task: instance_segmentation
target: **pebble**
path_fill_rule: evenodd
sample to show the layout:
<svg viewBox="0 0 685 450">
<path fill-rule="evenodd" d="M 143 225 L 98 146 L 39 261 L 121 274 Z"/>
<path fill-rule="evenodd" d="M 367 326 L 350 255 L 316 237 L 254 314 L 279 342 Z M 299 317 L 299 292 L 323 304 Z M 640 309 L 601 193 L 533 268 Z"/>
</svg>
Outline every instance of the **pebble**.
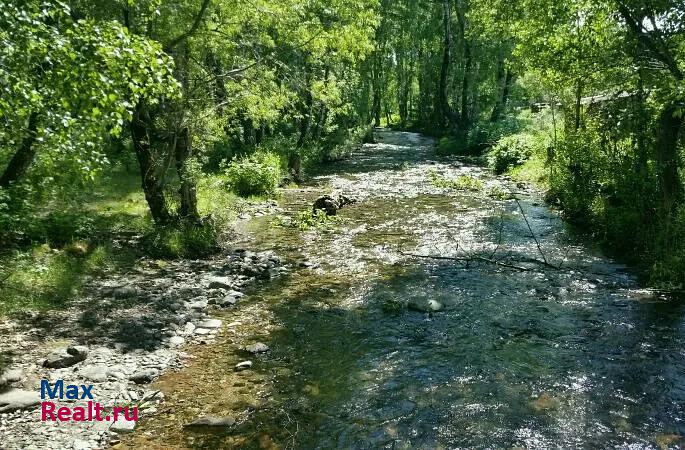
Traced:
<svg viewBox="0 0 685 450">
<path fill-rule="evenodd" d="M 129 377 L 129 380 L 137 384 L 144 384 L 151 383 L 157 377 L 159 373 L 157 369 L 146 369 L 134 373 L 134 374 Z"/>
<path fill-rule="evenodd" d="M 235 369 L 238 371 L 246 370 L 252 367 L 253 364 L 252 361 L 247 360 L 249 361 L 245 361 L 238 363 L 235 367 Z"/>
</svg>

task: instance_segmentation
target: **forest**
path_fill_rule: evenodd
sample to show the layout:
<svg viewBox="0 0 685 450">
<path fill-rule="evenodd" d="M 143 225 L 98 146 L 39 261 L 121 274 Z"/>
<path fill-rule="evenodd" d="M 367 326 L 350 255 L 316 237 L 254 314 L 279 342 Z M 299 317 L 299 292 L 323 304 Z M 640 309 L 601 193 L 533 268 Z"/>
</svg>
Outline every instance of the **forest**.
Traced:
<svg viewBox="0 0 685 450">
<path fill-rule="evenodd" d="M 500 289 L 481 280 L 507 272 L 538 273 L 533 291 L 570 290 L 583 282 L 611 297 L 624 282 L 653 296 L 679 297 L 685 289 L 685 3 L 672 0 L 176 0 L 0 0 L 0 320 L 38 323 L 44 314 L 85 308 L 78 298 L 94 301 L 78 325 L 94 330 L 116 315 L 104 299 L 141 298 L 136 307 L 151 307 L 133 280 L 138 276 L 200 270 L 189 279 L 217 275 L 218 259 L 258 252 L 238 265 L 245 280 L 274 279 L 288 274 L 279 261 L 296 260 L 302 270 L 322 270 L 309 286 L 279 285 L 285 298 L 320 302 L 318 287 L 339 296 L 353 283 L 339 273 L 349 260 L 337 261 L 341 251 L 389 284 L 367 290 L 387 316 L 409 309 L 433 316 L 451 301 L 432 298 L 426 307 L 412 304 L 411 277 L 396 270 L 444 264 L 491 273 L 454 287 L 454 292 L 482 282 L 494 290 L 474 294 L 479 300 Z M 319 436 L 283 435 L 285 417 L 272 412 L 274 447 L 250 428 L 245 441 L 220 441 L 163 435 L 190 448 L 284 447 L 325 449 L 330 443 Z M 681 443 L 685 430 L 670 419 L 684 411 L 666 410 L 655 423 L 670 430 L 640 428 L 643 411 L 610 426 L 665 448 Z M 489 444 L 552 448 L 543 430 L 534 442 L 488 440 L 478 433 L 465 442 L 445 435 L 422 441 L 422 447 Z M 531 394 L 534 414 L 562 410 L 566 398 L 550 389 Z M 239 284 L 209 277 L 209 290 L 237 302 Z M 624 438 L 602 436 L 576 443 L 565 431 L 559 446 L 601 446 Z M 338 448 L 382 448 L 382 444 L 348 436 Z M 682 315 L 668 311 L 674 330 L 675 342 L 683 342 Z M 0 370 L 18 360 L 16 350 L 0 350 Z M 275 300 L 274 287 L 251 287 L 247 293 Z M 657 391 L 664 404 L 674 408 L 679 399 Z M 585 277 L 592 272 L 602 281 L 610 270 L 616 286 Z M 270 310 L 284 322 L 298 320 L 272 306 Z M 364 359 L 361 355 L 344 353 L 341 364 Z M 332 330 L 302 319 L 324 337 Z M 343 319 L 364 330 L 341 305 Z M 561 219 L 561 229 L 548 230 L 553 216 Z M 419 405 L 405 413 L 423 421 Z M 435 238 L 433 245 L 421 244 L 424 231 Z M 471 227 L 451 231 L 468 218 Z M 322 348 L 311 352 L 335 360 Z M 143 446 L 137 439 L 117 445 Z M 392 282 L 402 279 L 401 295 Z"/>
</svg>

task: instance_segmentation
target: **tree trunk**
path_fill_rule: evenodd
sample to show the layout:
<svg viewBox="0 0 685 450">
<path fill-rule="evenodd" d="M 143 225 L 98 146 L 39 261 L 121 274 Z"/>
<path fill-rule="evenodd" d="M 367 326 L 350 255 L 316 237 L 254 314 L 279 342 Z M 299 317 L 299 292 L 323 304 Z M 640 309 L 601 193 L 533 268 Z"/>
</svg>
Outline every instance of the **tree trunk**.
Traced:
<svg viewBox="0 0 685 450">
<path fill-rule="evenodd" d="M 22 179 L 35 159 L 36 149 L 34 145 L 36 140 L 36 134 L 38 123 L 38 114 L 34 112 L 29 117 L 26 136 L 22 141 L 20 147 L 10 160 L 5 170 L 0 178 L 0 187 L 5 188 Z"/>
<path fill-rule="evenodd" d="M 574 114 L 574 120 L 575 118 L 574 126 L 574 130 L 577 131 L 579 130 L 581 121 L 581 106 L 582 92 L 583 88 L 582 81 L 579 79 L 576 86 L 576 98 Z"/>
<path fill-rule="evenodd" d="M 192 144 L 189 129 L 186 127 L 177 135 L 175 152 L 176 168 L 180 181 L 180 187 L 179 191 L 180 197 L 180 205 L 179 214 L 181 218 L 187 219 L 192 221 L 199 222 L 200 218 L 197 208 L 197 193 L 195 181 L 190 172 L 188 164 L 192 155 Z"/>
<path fill-rule="evenodd" d="M 450 0 L 443 0 L 443 29 L 444 33 L 443 48 L 443 55 L 441 67 L 439 86 L 439 103 L 442 116 L 450 128 L 456 128 L 456 116 L 449 103 L 448 82 L 451 58 L 451 48 L 452 44 L 451 27 L 451 5 Z"/>
<path fill-rule="evenodd" d="M 670 214 L 682 197 L 682 187 L 678 171 L 679 167 L 678 141 L 680 130 L 683 124 L 683 118 L 678 113 L 680 109 L 678 105 L 671 104 L 666 106 L 660 114 L 658 124 L 656 145 L 659 176 L 659 184 L 661 195 L 662 209 L 665 214 Z"/>
<path fill-rule="evenodd" d="M 152 125 L 153 121 L 150 112 L 142 100 L 137 106 L 131 124 L 131 132 L 134 149 L 139 163 L 141 175 L 142 187 L 154 221 L 158 224 L 165 224 L 171 222 L 171 215 L 168 209 L 163 189 L 163 183 L 158 175 L 159 167 L 159 162 L 153 153 L 152 142 L 153 137 Z"/>
<path fill-rule="evenodd" d="M 381 127 L 381 99 L 382 95 L 381 82 L 381 71 L 379 59 L 379 56 L 375 56 L 374 61 L 372 84 L 373 95 L 372 104 L 372 113 L 374 120 L 374 127 Z"/>
<path fill-rule="evenodd" d="M 504 52 L 501 51 L 498 58 L 496 76 L 496 89 L 497 87 L 495 104 L 492 110 L 490 121 L 495 122 L 499 120 L 503 112 L 504 94 L 506 88 L 507 76 L 507 72 L 505 63 Z"/>
<path fill-rule="evenodd" d="M 469 105 L 470 79 L 473 62 L 472 59 L 471 44 L 467 38 L 466 33 L 466 18 L 463 3 L 460 2 L 458 10 L 457 9 L 459 24 L 459 33 L 463 48 L 464 70 L 462 82 L 461 103 L 461 115 L 460 119 L 462 127 L 467 130 L 470 120 Z"/>
</svg>

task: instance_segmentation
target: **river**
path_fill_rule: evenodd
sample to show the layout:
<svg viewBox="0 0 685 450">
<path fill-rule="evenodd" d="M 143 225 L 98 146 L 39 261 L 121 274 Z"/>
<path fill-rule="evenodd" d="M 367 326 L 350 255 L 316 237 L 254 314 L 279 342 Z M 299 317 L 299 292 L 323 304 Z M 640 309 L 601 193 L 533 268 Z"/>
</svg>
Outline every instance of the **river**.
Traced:
<svg viewBox="0 0 685 450">
<path fill-rule="evenodd" d="M 341 210 L 340 219 L 324 229 L 299 230 L 270 215 L 241 224 L 242 247 L 273 251 L 291 261 L 309 261 L 291 275 L 254 289 L 238 307 L 222 315 L 226 329 L 216 345 L 191 349 L 194 357 L 186 370 L 165 376 L 156 384 L 167 396 L 160 413 L 146 420 L 122 445 L 141 448 L 290 448 L 302 449 L 577 448 L 666 448 L 685 443 L 685 302 L 640 288 L 626 267 L 613 261 L 564 223 L 559 213 L 545 206 L 538 191 L 495 175 L 465 159 L 438 157 L 432 140 L 417 134 L 377 131 L 378 144 L 368 144 L 343 161 L 324 166 L 305 189 L 286 189 L 280 201 L 286 216 L 295 217 L 323 193 L 337 189 L 360 200 Z M 235 417 L 237 425 L 225 433 L 184 430 L 183 425 L 201 415 Z M 461 175 L 480 182 L 475 190 L 460 190 L 437 186 L 431 179 L 457 180 Z M 271 351 L 255 357 L 244 353 L 239 347 L 256 342 L 266 343 Z M 407 303 L 422 304 L 433 299 L 444 309 L 426 313 L 407 307 Z M 249 371 L 234 371 L 234 365 L 249 358 L 254 363 Z M 455 257 L 461 260 L 437 259 L 423 256 Z"/>
</svg>

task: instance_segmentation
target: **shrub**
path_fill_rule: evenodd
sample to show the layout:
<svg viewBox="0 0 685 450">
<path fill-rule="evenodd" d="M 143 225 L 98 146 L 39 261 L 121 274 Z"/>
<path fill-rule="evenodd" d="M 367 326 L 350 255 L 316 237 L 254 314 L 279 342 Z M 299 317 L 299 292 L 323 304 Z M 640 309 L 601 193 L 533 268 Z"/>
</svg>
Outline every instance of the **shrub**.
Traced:
<svg viewBox="0 0 685 450">
<path fill-rule="evenodd" d="M 479 191 L 483 189 L 483 182 L 476 178 L 466 175 L 461 175 L 455 180 L 446 178 L 440 175 L 435 172 L 431 172 L 429 176 L 433 185 L 440 188 L 459 190 Z"/>
<path fill-rule="evenodd" d="M 235 160 L 227 165 L 225 171 L 230 189 L 234 192 L 243 197 L 256 196 L 271 196 L 275 195 L 283 174 L 281 159 L 277 154 L 270 152 L 259 152 L 239 160 Z"/>
<path fill-rule="evenodd" d="M 497 143 L 489 152 L 487 158 L 488 166 L 493 169 L 496 174 L 501 174 L 512 168 L 522 164 L 532 155 L 532 144 L 529 135 L 523 134 L 517 134 L 502 138 Z"/>
</svg>

